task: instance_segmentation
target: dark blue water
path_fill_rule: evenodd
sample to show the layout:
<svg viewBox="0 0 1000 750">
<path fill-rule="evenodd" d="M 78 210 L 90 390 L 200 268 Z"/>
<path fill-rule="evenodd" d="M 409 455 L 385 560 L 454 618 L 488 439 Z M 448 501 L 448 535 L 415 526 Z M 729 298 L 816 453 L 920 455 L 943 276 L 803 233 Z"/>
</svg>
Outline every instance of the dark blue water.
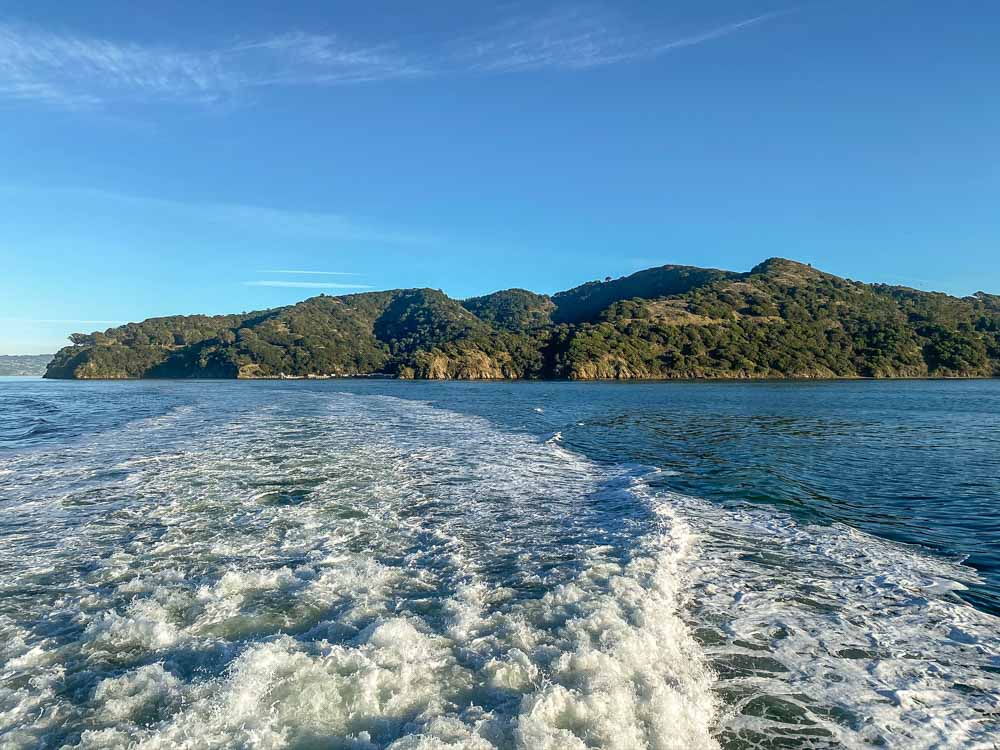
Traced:
<svg viewBox="0 0 1000 750">
<path fill-rule="evenodd" d="M 988 747 L 1000 723 L 1000 382 L 662 383 L 443 383 L 372 380 L 220 382 L 199 381 L 65 382 L 0 377 L 0 747 L 470 748 L 681 748 Z"/>
</svg>

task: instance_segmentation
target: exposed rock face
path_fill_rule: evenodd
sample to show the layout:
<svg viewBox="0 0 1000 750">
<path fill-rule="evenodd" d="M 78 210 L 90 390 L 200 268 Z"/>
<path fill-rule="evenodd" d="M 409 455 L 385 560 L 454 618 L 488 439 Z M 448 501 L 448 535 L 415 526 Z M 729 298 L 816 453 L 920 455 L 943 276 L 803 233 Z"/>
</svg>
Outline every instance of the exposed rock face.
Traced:
<svg viewBox="0 0 1000 750">
<path fill-rule="evenodd" d="M 658 371 L 654 372 L 639 365 L 630 363 L 619 357 L 604 356 L 599 359 L 585 362 L 573 370 L 570 375 L 571 379 L 584 380 L 634 379 L 635 380 L 661 379 L 666 376 Z"/>
<path fill-rule="evenodd" d="M 487 380 L 516 379 L 524 377 L 524 373 L 518 370 L 510 355 L 503 353 L 492 357 L 481 351 L 473 350 L 454 357 L 448 356 L 440 353 L 418 356 L 416 368 L 407 368 L 407 372 L 401 373 L 401 377 L 440 380 L 452 379 L 473 380 Z"/>
</svg>

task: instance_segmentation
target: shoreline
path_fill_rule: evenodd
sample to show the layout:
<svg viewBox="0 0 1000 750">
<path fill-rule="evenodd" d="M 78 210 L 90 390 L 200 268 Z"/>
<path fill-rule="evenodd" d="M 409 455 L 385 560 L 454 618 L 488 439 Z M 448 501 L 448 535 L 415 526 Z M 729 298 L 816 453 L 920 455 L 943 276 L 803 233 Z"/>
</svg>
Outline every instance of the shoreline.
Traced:
<svg viewBox="0 0 1000 750">
<path fill-rule="evenodd" d="M 1000 380 L 1000 375 L 982 376 L 914 376 L 882 377 L 860 376 L 820 377 L 798 376 L 732 377 L 599 378 L 407 378 L 386 374 L 360 374 L 356 375 L 310 376 L 269 376 L 223 378 L 211 377 L 171 377 L 139 378 L 133 377 L 111 378 L 64 378 L 41 376 L 8 376 L 64 382 L 183 382 L 187 381 L 198 382 L 304 381 L 309 382 L 339 380 L 381 380 L 419 383 L 462 383 L 610 383 L 631 384 L 654 383 L 815 383 L 933 381 L 951 382 L 960 381 L 985 381 Z"/>
</svg>

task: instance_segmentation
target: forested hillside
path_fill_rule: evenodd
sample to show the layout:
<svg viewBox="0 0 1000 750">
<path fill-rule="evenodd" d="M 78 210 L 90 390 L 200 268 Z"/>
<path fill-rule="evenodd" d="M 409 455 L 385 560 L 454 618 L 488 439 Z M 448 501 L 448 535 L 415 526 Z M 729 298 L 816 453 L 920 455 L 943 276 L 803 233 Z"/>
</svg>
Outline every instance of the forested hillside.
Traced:
<svg viewBox="0 0 1000 750">
<path fill-rule="evenodd" d="M 331 376 L 380 374 L 409 378 L 545 378 L 600 379 L 820 377 L 987 377 L 1000 375 L 1000 297 L 983 293 L 964 298 L 894 286 L 865 284 L 836 277 L 795 262 L 776 257 L 745 273 L 667 265 L 615 280 L 592 282 L 550 297 L 515 288 L 459 302 L 431 288 L 312 298 L 291 306 L 237 315 L 160 317 L 90 334 L 74 334 L 48 367 L 46 378 L 86 378 Z"/>
</svg>

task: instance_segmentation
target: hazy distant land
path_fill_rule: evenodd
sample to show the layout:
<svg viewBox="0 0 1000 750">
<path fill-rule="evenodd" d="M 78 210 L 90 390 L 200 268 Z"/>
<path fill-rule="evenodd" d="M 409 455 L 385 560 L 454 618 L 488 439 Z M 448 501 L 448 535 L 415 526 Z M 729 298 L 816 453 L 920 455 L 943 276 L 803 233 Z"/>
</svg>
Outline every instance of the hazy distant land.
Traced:
<svg viewBox="0 0 1000 750">
<path fill-rule="evenodd" d="M 0 376 L 41 376 L 45 373 L 47 365 L 53 360 L 53 354 L 42 354 L 40 355 L 0 355 Z"/>
</svg>

